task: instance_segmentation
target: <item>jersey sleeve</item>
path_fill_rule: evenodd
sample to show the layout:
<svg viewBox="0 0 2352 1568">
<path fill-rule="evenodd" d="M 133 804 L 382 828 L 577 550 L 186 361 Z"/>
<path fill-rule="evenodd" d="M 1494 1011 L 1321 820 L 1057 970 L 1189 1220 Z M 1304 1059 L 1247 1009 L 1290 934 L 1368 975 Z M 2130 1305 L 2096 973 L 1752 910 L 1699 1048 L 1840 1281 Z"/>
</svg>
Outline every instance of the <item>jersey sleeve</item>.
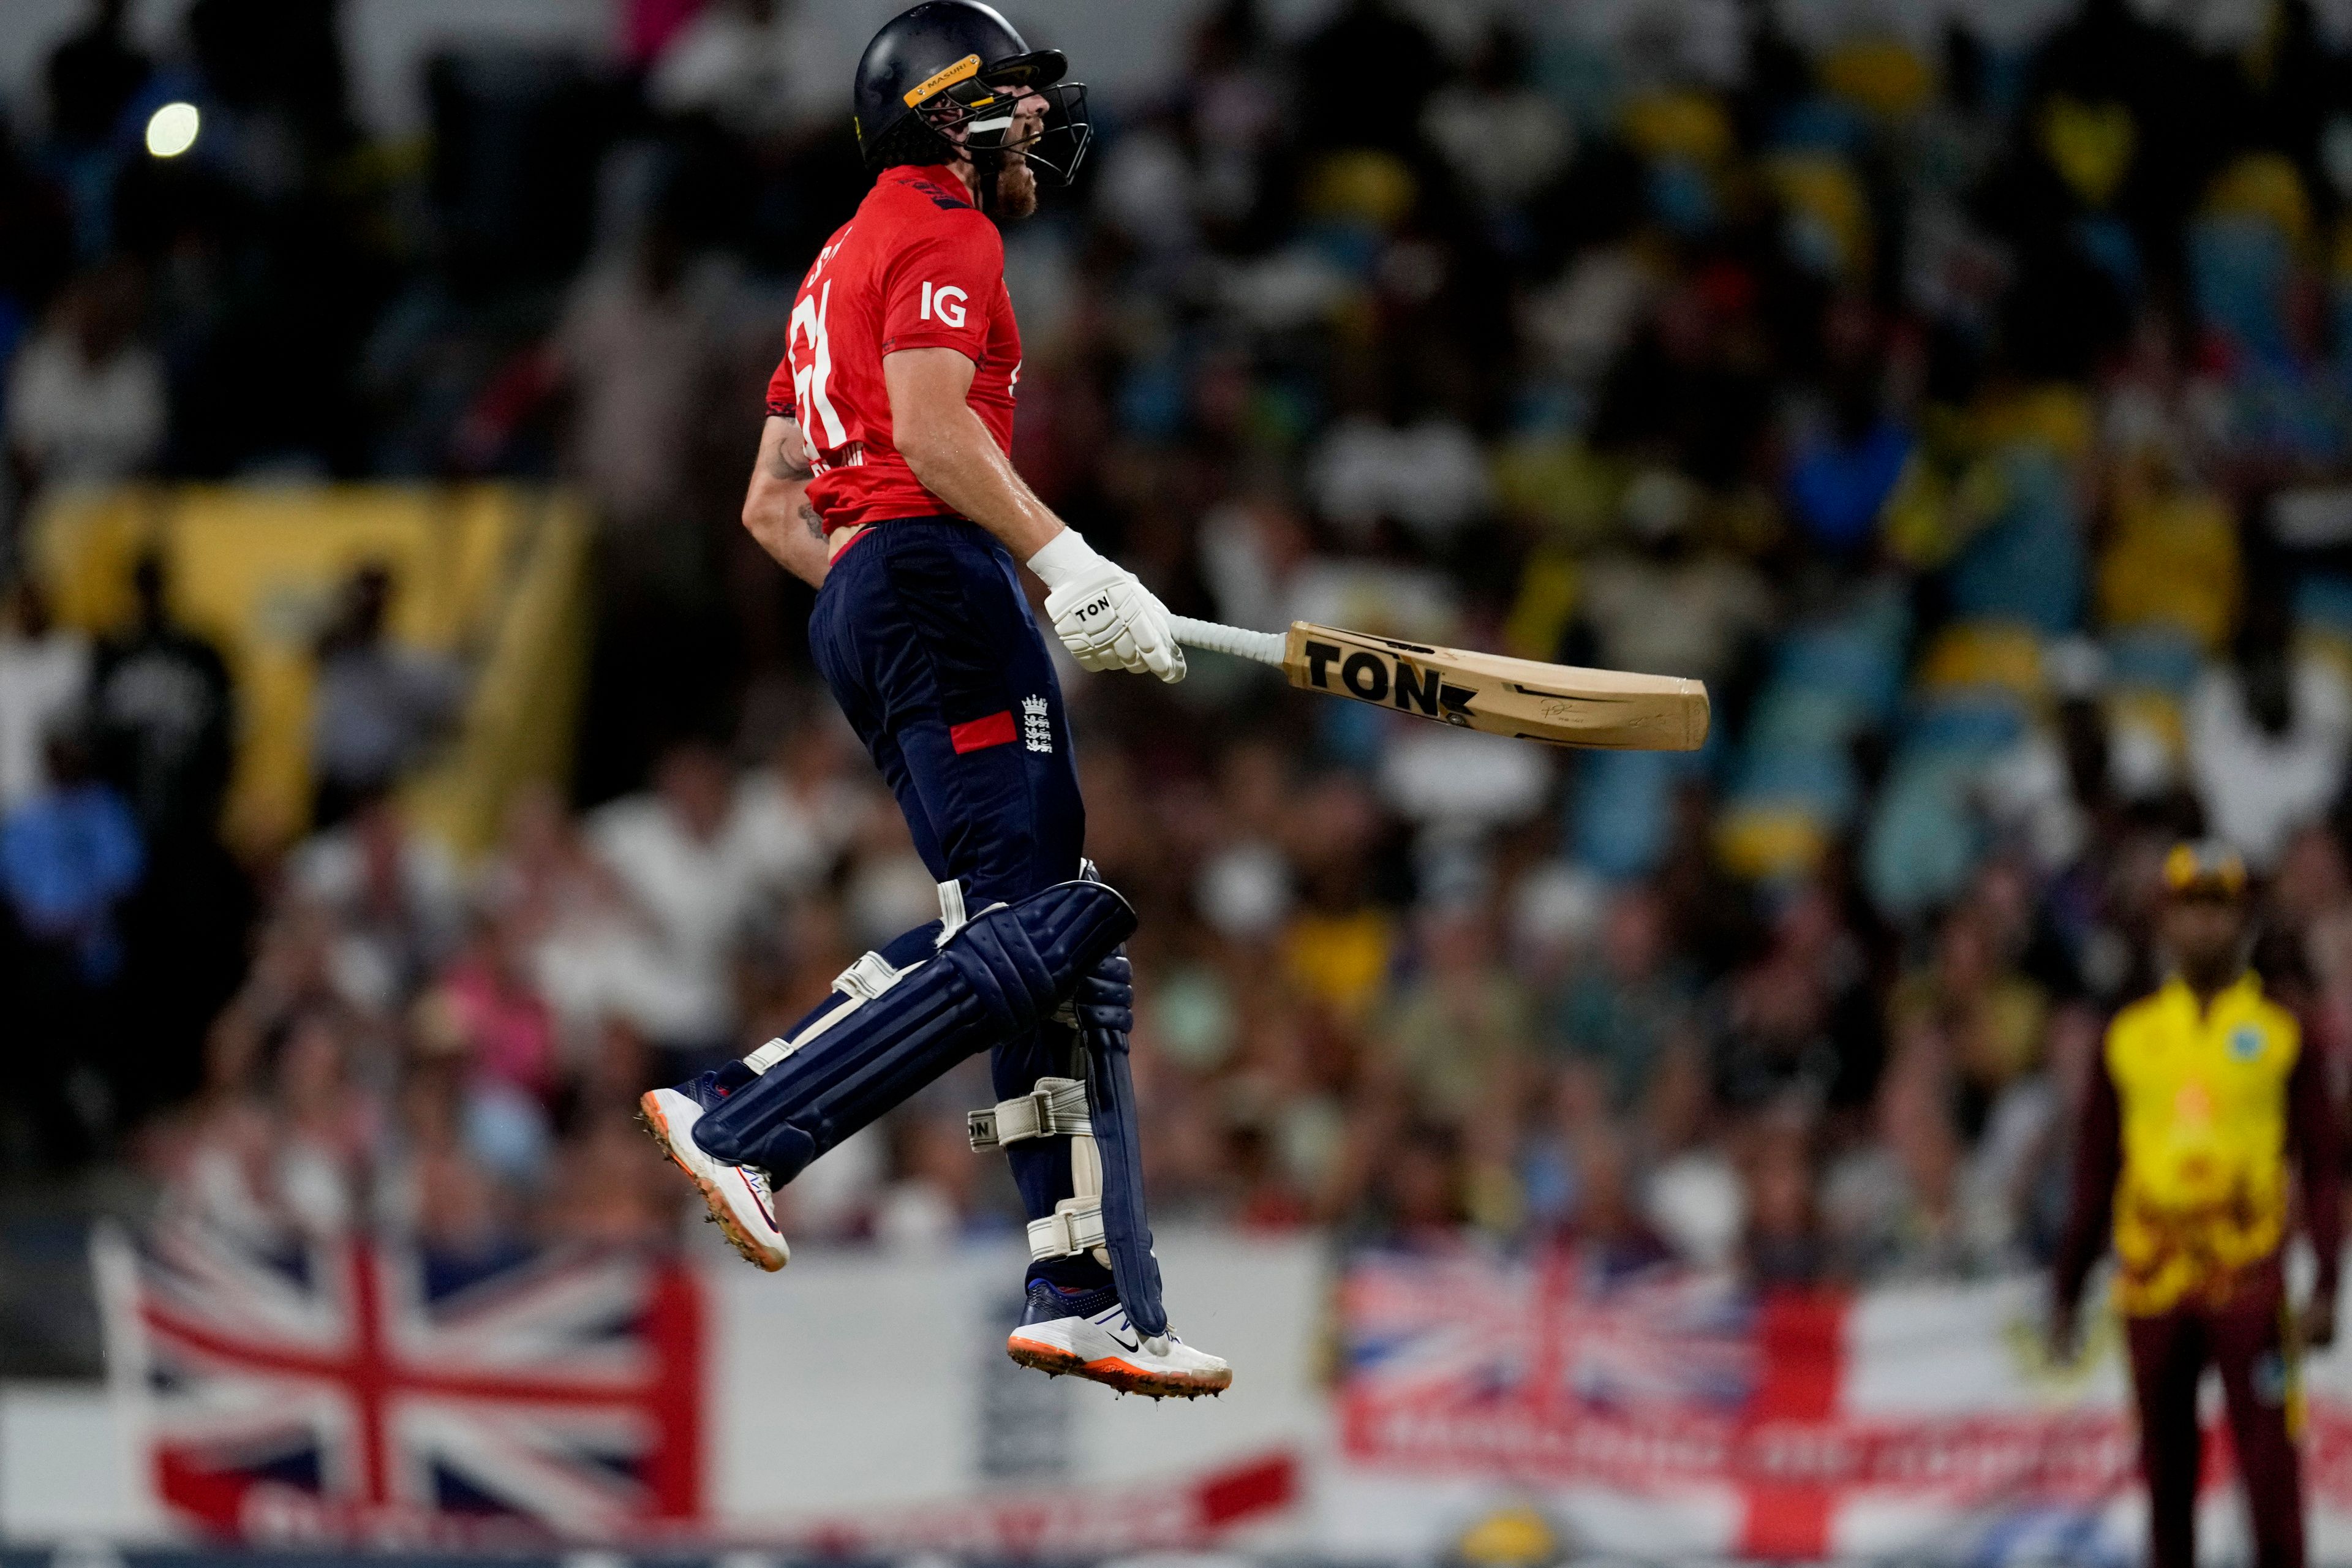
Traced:
<svg viewBox="0 0 2352 1568">
<path fill-rule="evenodd" d="M 1003 281 L 1003 258 L 1002 239 L 993 223 L 975 209 L 960 208 L 943 213 L 911 236 L 888 266 L 883 279 L 881 353 L 935 346 L 951 347 L 977 363 L 982 359 L 990 327 L 990 310 Z"/>
<path fill-rule="evenodd" d="M 765 406 L 767 415 L 771 416 L 797 419 L 793 373 L 789 353 L 780 359 L 768 385 Z"/>
</svg>

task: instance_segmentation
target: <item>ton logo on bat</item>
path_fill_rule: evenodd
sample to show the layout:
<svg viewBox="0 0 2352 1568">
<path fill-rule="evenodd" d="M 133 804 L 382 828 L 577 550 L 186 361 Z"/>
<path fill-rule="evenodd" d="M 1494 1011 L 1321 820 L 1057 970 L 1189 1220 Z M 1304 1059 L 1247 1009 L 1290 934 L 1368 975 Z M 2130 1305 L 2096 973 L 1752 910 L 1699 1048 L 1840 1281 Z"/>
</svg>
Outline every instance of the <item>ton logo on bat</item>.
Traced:
<svg viewBox="0 0 2352 1568">
<path fill-rule="evenodd" d="M 1336 645 L 1309 639 L 1303 646 L 1311 683 L 1318 689 L 1330 690 L 1374 704 L 1393 703 L 1394 708 L 1467 727 L 1471 722 L 1467 707 L 1475 690 L 1444 682 L 1437 669 L 1416 670 L 1410 662 L 1369 649 L 1343 649 Z"/>
</svg>

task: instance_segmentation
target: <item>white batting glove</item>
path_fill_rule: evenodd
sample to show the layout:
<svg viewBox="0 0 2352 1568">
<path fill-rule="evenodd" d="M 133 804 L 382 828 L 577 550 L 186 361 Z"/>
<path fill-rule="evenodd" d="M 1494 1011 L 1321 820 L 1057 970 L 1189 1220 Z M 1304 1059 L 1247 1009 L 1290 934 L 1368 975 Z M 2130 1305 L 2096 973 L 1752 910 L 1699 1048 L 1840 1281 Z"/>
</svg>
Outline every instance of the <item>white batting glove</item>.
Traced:
<svg viewBox="0 0 2352 1568">
<path fill-rule="evenodd" d="M 1169 613 L 1160 600 L 1132 574 L 1095 551 L 1076 530 L 1066 528 L 1027 562 L 1050 590 L 1045 606 L 1058 637 L 1082 668 L 1091 671 L 1117 669 L 1152 674 L 1171 684 L 1187 674 L 1183 651 L 1174 639 Z"/>
</svg>

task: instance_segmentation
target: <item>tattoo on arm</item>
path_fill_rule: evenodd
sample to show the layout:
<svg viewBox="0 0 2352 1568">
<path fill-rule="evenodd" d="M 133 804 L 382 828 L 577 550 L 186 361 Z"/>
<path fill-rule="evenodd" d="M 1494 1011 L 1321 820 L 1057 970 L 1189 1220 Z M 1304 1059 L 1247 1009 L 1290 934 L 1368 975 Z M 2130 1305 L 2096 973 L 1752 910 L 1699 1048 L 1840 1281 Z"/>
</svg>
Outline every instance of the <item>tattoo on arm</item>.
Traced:
<svg viewBox="0 0 2352 1568">
<path fill-rule="evenodd" d="M 821 541 L 825 537 L 822 520 L 815 509 L 803 498 L 798 505 L 798 514 L 810 535 Z"/>
<path fill-rule="evenodd" d="M 814 464 L 808 447 L 797 426 L 787 422 L 773 455 L 772 470 L 776 478 L 790 480 L 804 481 L 814 477 Z"/>
</svg>

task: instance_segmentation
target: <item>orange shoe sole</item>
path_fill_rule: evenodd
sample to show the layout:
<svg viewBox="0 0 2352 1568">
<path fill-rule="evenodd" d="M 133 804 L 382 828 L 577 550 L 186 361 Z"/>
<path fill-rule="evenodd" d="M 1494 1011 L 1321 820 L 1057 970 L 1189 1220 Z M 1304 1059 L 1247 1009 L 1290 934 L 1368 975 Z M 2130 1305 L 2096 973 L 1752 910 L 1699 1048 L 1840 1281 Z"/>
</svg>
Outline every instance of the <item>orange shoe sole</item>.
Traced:
<svg viewBox="0 0 2352 1568">
<path fill-rule="evenodd" d="M 1171 1397 L 1186 1399 L 1218 1395 L 1231 1384 L 1231 1371 L 1192 1373 L 1157 1372 L 1137 1367 L 1115 1357 L 1086 1362 L 1074 1352 L 1015 1335 L 1008 1340 L 1008 1356 L 1017 1363 L 1057 1376 L 1067 1374 L 1094 1381 L 1120 1391 L 1159 1399 Z"/>
<path fill-rule="evenodd" d="M 666 1156 L 693 1182 L 707 1205 L 707 1220 L 718 1225 L 731 1246 L 743 1258 L 767 1272 L 780 1271 L 789 1260 L 789 1247 L 780 1237 L 774 1247 L 782 1256 L 775 1256 L 747 1234 L 713 1183 L 695 1172 L 673 1149 L 670 1127 L 659 1106 L 656 1091 L 648 1091 L 639 1098 L 638 1121 Z"/>
</svg>

